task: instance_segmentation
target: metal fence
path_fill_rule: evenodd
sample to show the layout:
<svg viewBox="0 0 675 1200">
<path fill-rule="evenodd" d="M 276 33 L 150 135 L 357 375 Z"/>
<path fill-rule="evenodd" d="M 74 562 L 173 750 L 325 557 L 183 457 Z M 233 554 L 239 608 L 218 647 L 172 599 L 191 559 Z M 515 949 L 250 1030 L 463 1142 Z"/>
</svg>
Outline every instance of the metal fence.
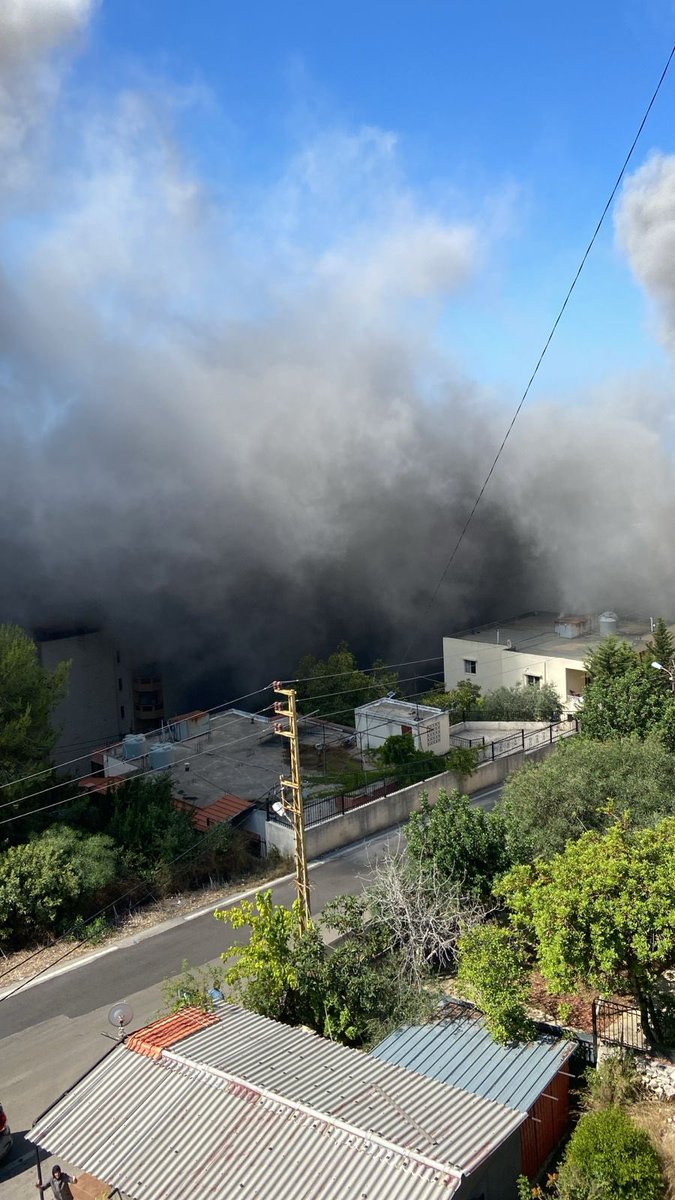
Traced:
<svg viewBox="0 0 675 1200">
<path fill-rule="evenodd" d="M 593 1017 L 595 1040 L 619 1046 L 626 1049 L 647 1050 L 646 1040 L 641 1025 L 641 1016 L 639 1007 L 602 999 L 598 999 L 594 1004 Z"/>
<path fill-rule="evenodd" d="M 450 735 L 451 748 L 471 748 L 478 751 L 479 763 L 491 761 L 522 750 L 526 752 L 547 744 L 551 744 L 578 731 L 578 718 L 572 718 L 551 723 L 543 728 L 532 730 L 522 728 L 491 742 L 487 742 L 485 738 L 466 738 L 461 735 Z"/>
<path fill-rule="evenodd" d="M 350 790 L 344 790 L 328 796 L 306 799 L 304 803 L 305 826 L 309 828 L 374 800 L 383 798 L 415 782 L 422 782 L 449 769 L 443 757 L 430 756 L 428 774 L 421 769 L 420 761 L 398 767 L 395 773 L 381 777 Z M 484 739 L 467 739 L 455 734 L 451 738 L 451 750 L 459 746 L 477 748 L 479 764 L 497 759 L 519 751 L 527 751 L 548 743 L 552 743 L 577 731 L 579 722 L 572 720 L 555 722 L 544 728 L 530 731 L 522 729 L 490 743 L 486 743 Z M 279 824 L 287 824 L 287 817 L 276 812 L 273 807 L 275 796 L 269 795 L 266 802 L 267 820 Z"/>
</svg>

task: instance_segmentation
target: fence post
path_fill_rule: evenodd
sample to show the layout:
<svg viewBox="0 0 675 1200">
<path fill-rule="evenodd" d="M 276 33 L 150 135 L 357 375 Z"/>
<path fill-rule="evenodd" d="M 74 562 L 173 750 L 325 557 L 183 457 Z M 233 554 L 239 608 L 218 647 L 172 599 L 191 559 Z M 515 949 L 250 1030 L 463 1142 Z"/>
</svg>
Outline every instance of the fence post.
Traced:
<svg viewBox="0 0 675 1200">
<path fill-rule="evenodd" d="M 553 739 L 553 724 L 551 724 L 549 728 L 550 732 L 550 742 L 552 745 Z"/>
<path fill-rule="evenodd" d="M 494 741 L 492 741 L 491 746 L 491 754 L 492 760 L 494 763 L 495 757 L 495 745 Z"/>
<path fill-rule="evenodd" d="M 597 998 L 594 998 L 592 1005 L 592 1026 L 593 1048 L 596 1066 L 597 1065 L 598 1055 L 598 1016 L 597 1007 L 599 1002 Z"/>
<path fill-rule="evenodd" d="M 524 728 L 522 729 L 521 730 L 521 737 L 522 749 L 524 752 L 525 748 L 525 732 Z"/>
<path fill-rule="evenodd" d="M 384 797 L 386 797 L 388 793 L 387 792 L 387 779 L 386 774 L 383 778 L 383 785 Z"/>
<path fill-rule="evenodd" d="M 341 815 L 344 816 L 345 812 L 345 796 L 344 792 L 340 794 L 341 810 Z"/>
</svg>

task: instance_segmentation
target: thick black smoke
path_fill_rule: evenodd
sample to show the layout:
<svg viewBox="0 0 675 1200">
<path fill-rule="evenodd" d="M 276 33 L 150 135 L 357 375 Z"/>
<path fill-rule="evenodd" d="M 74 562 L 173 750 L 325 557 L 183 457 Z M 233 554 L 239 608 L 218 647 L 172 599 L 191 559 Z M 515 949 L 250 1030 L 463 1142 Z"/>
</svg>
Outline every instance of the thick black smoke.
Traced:
<svg viewBox="0 0 675 1200">
<path fill-rule="evenodd" d="M 462 549 L 431 610 L 427 602 L 501 437 L 507 418 L 435 348 L 434 330 L 443 302 L 476 272 L 490 247 L 490 222 L 461 223 L 422 208 L 398 174 L 394 138 L 374 129 L 314 138 L 262 195 L 204 181 L 174 136 L 178 109 L 192 98 L 158 91 L 74 102 L 62 86 L 64 63 L 55 58 L 67 36 L 86 31 L 89 0 L 10 0 L 0 63 L 0 143 L 6 150 L 4 272 L 0 278 L 0 480 L 0 615 L 30 624 L 105 623 L 128 642 L 139 659 L 179 662 L 184 678 L 265 678 L 290 672 L 303 651 L 328 649 L 343 637 L 366 655 L 439 654 L 439 635 L 461 625 L 536 607 L 672 612 L 673 475 L 660 432 L 661 395 L 651 383 L 651 406 L 633 380 L 574 406 L 538 407 L 524 414 Z M 661 289 L 641 256 L 661 219 L 673 221 L 672 167 L 635 179 L 623 204 L 620 235 L 643 283 Z M 637 202 L 666 190 L 671 206 Z"/>
</svg>

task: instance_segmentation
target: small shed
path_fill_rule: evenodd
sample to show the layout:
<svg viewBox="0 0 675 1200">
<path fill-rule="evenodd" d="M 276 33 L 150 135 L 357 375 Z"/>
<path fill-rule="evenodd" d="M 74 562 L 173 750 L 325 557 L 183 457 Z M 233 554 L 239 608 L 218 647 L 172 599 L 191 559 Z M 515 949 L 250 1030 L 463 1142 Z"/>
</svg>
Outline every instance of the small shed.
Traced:
<svg viewBox="0 0 675 1200">
<path fill-rule="evenodd" d="M 454 1000 L 444 1007 L 441 1018 L 426 1025 L 405 1027 L 391 1034 L 372 1051 L 375 1057 L 498 1103 L 525 1116 L 520 1128 L 520 1171 L 531 1180 L 537 1177 L 569 1126 L 569 1090 L 570 1075 L 567 1064 L 574 1050 L 573 1042 L 542 1032 L 533 1040 L 523 1044 L 501 1045 L 494 1040 L 478 1010 L 470 1004 Z"/>
</svg>

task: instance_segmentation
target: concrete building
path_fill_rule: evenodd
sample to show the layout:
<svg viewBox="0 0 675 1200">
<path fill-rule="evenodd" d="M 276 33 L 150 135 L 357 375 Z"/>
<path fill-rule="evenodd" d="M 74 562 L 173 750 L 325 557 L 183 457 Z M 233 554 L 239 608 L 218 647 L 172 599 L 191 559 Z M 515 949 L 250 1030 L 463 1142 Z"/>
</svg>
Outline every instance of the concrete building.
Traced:
<svg viewBox="0 0 675 1200">
<path fill-rule="evenodd" d="M 537 611 L 500 623 L 483 626 L 457 637 L 444 637 L 443 644 L 445 689 L 450 691 L 460 682 L 468 680 L 479 685 L 484 693 L 503 686 L 552 684 L 560 696 L 562 715 L 575 715 L 581 704 L 586 682 L 585 659 L 607 636 L 615 636 L 631 643 L 640 651 L 644 651 L 652 632 L 651 619 L 624 618 L 610 612 L 599 615 L 558 615 Z"/>
<path fill-rule="evenodd" d="M 440 755 L 446 754 L 450 748 L 449 713 L 439 708 L 385 697 L 355 709 L 355 721 L 357 744 L 360 751 L 376 749 L 382 746 L 389 736 L 411 734 L 417 749 Z"/>
<path fill-rule="evenodd" d="M 54 712 L 54 721 L 60 735 L 54 751 L 54 762 L 62 764 L 122 738 L 134 728 L 133 672 L 119 645 L 105 631 L 92 629 L 68 630 L 43 629 L 34 631 L 40 663 L 51 672 L 63 660 L 71 663 L 67 695 Z M 74 762 L 67 770 L 75 774 L 86 774 L 90 769 L 87 759 L 83 758 L 81 763 Z"/>
</svg>

